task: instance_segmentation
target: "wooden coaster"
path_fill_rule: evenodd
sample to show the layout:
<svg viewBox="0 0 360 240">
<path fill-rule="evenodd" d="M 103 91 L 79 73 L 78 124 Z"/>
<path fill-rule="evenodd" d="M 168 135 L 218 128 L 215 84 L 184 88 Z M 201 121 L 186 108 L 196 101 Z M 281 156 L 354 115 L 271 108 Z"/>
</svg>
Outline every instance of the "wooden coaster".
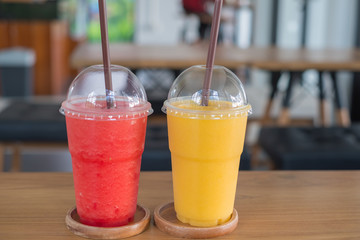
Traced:
<svg viewBox="0 0 360 240">
<path fill-rule="evenodd" d="M 230 233 L 236 229 L 238 222 L 238 214 L 235 208 L 229 221 L 223 224 L 217 226 L 211 227 L 195 227 L 188 224 L 184 224 L 177 219 L 174 207 L 174 203 L 170 202 L 159 206 L 155 208 L 154 215 L 154 220 L 156 225 L 160 230 L 173 236 L 187 238 L 211 238 L 221 236 Z"/>
<path fill-rule="evenodd" d="M 98 227 L 86 225 L 81 223 L 77 212 L 76 207 L 69 210 L 66 216 L 65 221 L 67 228 L 76 235 L 87 238 L 98 239 L 117 239 L 130 237 L 142 233 L 149 226 L 150 220 L 150 210 L 138 204 L 136 212 L 134 217 L 134 221 L 125 226 L 117 227 Z"/>
</svg>

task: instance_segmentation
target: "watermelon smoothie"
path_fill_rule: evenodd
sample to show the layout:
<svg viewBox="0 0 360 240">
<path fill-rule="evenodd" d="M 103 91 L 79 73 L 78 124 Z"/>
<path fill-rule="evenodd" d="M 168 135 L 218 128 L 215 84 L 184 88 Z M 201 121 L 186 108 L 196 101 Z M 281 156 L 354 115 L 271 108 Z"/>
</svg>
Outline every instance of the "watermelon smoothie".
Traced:
<svg viewBox="0 0 360 240">
<path fill-rule="evenodd" d="M 139 177 L 141 162 L 141 158 L 144 148 L 147 118 L 147 113 L 132 115 L 109 119 L 104 120 L 103 117 L 94 117 L 90 119 L 80 115 L 65 114 L 67 129 L 69 148 L 72 159 L 73 172 L 76 200 L 77 211 L 80 217 L 81 222 L 85 224 L 94 226 L 111 227 L 125 225 L 132 221 L 136 210 Z"/>
<path fill-rule="evenodd" d="M 103 65 L 94 65 L 83 70 L 70 85 L 66 99 L 62 104 L 60 111 L 66 118 L 69 151 L 72 158 L 73 173 L 77 211 L 82 223 L 88 225 L 102 227 L 115 227 L 125 225 L 132 221 L 137 207 L 137 198 L 141 159 L 144 148 L 147 118 L 152 112 L 151 104 L 147 100 L 145 90 L 141 83 L 129 69 L 121 66 L 111 65 L 112 89 L 105 89 L 104 70 Z M 108 107 L 108 101 L 112 102 L 114 106 Z"/>
</svg>

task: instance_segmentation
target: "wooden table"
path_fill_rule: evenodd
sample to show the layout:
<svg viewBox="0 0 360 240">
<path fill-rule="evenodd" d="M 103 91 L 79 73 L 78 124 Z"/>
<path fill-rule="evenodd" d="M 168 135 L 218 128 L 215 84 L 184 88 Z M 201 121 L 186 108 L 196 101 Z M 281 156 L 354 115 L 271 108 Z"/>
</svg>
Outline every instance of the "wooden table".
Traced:
<svg viewBox="0 0 360 240">
<path fill-rule="evenodd" d="M 312 49 L 285 49 L 273 47 L 254 47 L 243 49 L 230 45 L 219 45 L 217 48 L 215 63 L 230 68 L 235 68 L 246 65 L 247 66 L 267 70 L 282 70 L 301 71 L 309 69 L 336 71 L 341 70 L 360 71 L 360 49 L 324 49 L 320 50 Z M 133 69 L 146 68 L 158 68 L 181 69 L 200 64 L 205 64 L 207 55 L 208 46 L 206 43 L 193 45 L 187 45 L 183 44 L 166 46 L 140 45 L 125 43 L 119 43 L 115 44 L 110 44 L 111 63 L 125 66 Z M 102 64 L 102 59 L 101 44 L 84 43 L 78 46 L 71 56 L 70 63 L 73 68 L 79 69 L 96 64 Z"/>
<path fill-rule="evenodd" d="M 141 45 L 124 43 L 120 44 L 110 44 L 110 54 L 112 64 L 121 65 L 132 69 L 151 68 L 163 68 L 177 70 L 187 68 L 194 65 L 205 65 L 207 55 L 208 47 L 207 43 L 192 45 L 187 45 L 183 44 L 167 46 Z M 262 53 L 264 49 L 260 48 L 241 49 L 234 46 L 227 46 L 219 45 L 217 48 L 215 64 L 225 66 L 229 68 L 237 68 L 242 66 L 251 64 L 255 60 L 260 60 L 267 56 Z M 102 59 L 101 44 L 84 43 L 77 47 L 71 56 L 70 63 L 73 68 L 80 69 L 91 65 L 102 64 Z"/>
<path fill-rule="evenodd" d="M 252 67 L 265 70 L 278 71 L 286 70 L 291 71 L 304 71 L 310 69 L 334 71 L 344 70 L 353 71 L 360 71 L 360 49 L 311 49 L 307 48 L 285 49 L 272 47 L 274 48 L 264 48 L 263 51 L 264 54 L 262 58 L 263 59 L 257 58 L 252 62 Z"/>
<path fill-rule="evenodd" d="M 239 225 L 234 232 L 218 239 L 327 239 L 360 239 L 360 171 L 310 171 L 282 172 L 270 171 L 268 172 L 240 172 L 236 197 L 235 206 L 239 213 Z M 0 239 L 45 239 L 49 240 L 74 239 L 82 239 L 74 235 L 66 229 L 64 221 L 67 210 L 75 204 L 72 177 L 71 173 L 0 173 Z M 172 184 L 170 172 L 142 172 L 140 179 L 139 202 L 153 210 L 159 204 L 172 200 Z M 177 239 L 159 231 L 152 223 L 150 228 L 143 233 L 130 239 Z"/>
</svg>

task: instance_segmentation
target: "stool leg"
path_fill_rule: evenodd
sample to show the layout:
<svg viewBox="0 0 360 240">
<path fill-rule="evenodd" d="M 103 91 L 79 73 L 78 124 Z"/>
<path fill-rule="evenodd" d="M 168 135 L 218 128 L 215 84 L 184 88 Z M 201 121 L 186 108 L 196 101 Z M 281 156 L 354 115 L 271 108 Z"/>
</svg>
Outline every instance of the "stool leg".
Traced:
<svg viewBox="0 0 360 240">
<path fill-rule="evenodd" d="M 334 94 L 334 100 L 336 108 L 336 116 L 338 124 L 343 127 L 347 127 L 350 126 L 350 118 L 348 109 L 345 107 L 344 106 L 341 100 L 341 98 L 339 88 L 337 83 L 336 72 L 331 72 L 331 78 L 333 86 Z"/>
<path fill-rule="evenodd" d="M 265 110 L 264 116 L 263 116 L 261 121 L 262 125 L 266 125 L 270 122 L 271 116 L 270 117 L 271 109 L 273 104 L 273 100 L 277 92 L 277 86 L 281 75 L 280 71 L 274 71 L 272 72 L 271 73 L 271 90 L 269 98 L 266 105 Z"/>
<path fill-rule="evenodd" d="M 13 172 L 17 172 L 21 171 L 21 150 L 19 144 L 15 144 L 11 146 L 12 148 L 12 155 L 13 153 L 12 160 L 11 171 Z"/>
<path fill-rule="evenodd" d="M 352 87 L 351 100 L 351 121 L 357 122 L 360 121 L 360 113 L 359 109 L 360 105 L 360 71 L 356 71 L 354 72 L 353 73 Z"/>
<path fill-rule="evenodd" d="M 289 115 L 290 100 L 292 92 L 293 84 L 295 80 L 299 74 L 298 72 L 290 72 L 290 76 L 289 81 L 285 95 L 283 101 L 282 105 L 282 109 L 279 116 L 278 121 L 278 125 L 283 126 L 285 126 L 289 124 Z"/>
<path fill-rule="evenodd" d="M 4 169 L 4 164 L 5 160 L 4 162 L 5 156 L 5 148 L 4 144 L 0 143 L 0 171 L 1 173 Z"/>
<path fill-rule="evenodd" d="M 320 120 L 320 125 L 324 127 L 327 126 L 329 126 L 329 120 L 326 115 L 326 100 L 324 88 L 324 84 L 323 71 L 319 71 L 319 102 Z"/>
</svg>

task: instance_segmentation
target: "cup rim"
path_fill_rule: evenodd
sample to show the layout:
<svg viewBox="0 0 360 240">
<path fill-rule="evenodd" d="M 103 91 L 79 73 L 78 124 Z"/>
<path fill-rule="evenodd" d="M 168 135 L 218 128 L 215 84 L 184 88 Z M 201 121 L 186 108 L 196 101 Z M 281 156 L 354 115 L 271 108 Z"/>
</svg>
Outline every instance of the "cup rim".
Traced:
<svg viewBox="0 0 360 240">
<path fill-rule="evenodd" d="M 168 114 L 168 110 L 174 111 L 176 112 L 180 112 L 191 115 L 236 115 L 247 116 L 252 114 L 252 108 L 250 104 L 243 105 L 241 106 L 228 109 L 220 109 L 212 111 L 204 110 L 196 110 L 180 108 L 172 105 L 171 106 L 171 102 L 173 102 L 185 100 L 190 100 L 189 98 L 185 97 L 178 97 L 180 98 L 167 99 L 164 103 L 162 110 L 165 114 Z"/>
<path fill-rule="evenodd" d="M 63 101 L 59 110 L 60 113 L 64 115 L 69 117 L 80 118 L 84 118 L 90 120 L 112 120 L 134 118 L 138 118 L 151 115 L 153 112 L 151 105 L 148 101 L 144 101 L 140 100 L 140 104 L 133 107 L 127 107 L 123 109 L 114 108 L 108 109 L 101 109 L 100 112 L 98 108 L 90 109 L 92 108 L 85 109 L 81 107 L 77 107 L 72 104 L 75 102 L 85 102 L 85 98 L 75 98 Z"/>
</svg>

